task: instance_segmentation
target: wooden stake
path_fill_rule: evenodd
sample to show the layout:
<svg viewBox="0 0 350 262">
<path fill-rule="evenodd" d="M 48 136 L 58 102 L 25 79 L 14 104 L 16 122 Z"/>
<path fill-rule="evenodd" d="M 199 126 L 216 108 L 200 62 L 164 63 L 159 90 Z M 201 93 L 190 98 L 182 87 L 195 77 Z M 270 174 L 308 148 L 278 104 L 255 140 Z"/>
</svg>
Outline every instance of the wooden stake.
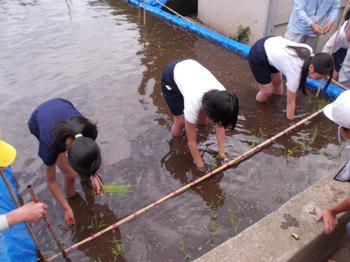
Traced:
<svg viewBox="0 0 350 262">
<path fill-rule="evenodd" d="M 144 25 L 146 25 L 146 0 L 143 0 L 143 16 L 144 20 L 143 21 Z"/>
</svg>

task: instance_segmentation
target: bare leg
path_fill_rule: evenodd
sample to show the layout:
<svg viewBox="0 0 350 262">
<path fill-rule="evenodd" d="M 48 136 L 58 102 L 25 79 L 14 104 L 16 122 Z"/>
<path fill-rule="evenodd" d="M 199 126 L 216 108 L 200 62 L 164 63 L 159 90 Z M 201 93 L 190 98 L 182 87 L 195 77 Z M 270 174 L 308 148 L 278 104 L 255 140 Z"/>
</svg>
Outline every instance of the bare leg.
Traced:
<svg viewBox="0 0 350 262">
<path fill-rule="evenodd" d="M 173 116 L 174 123 L 173 124 L 171 130 L 171 134 L 174 136 L 182 136 L 184 134 L 185 122 L 184 115 L 179 115 L 181 116 Z"/>
<path fill-rule="evenodd" d="M 283 89 L 282 80 L 282 76 L 280 72 L 276 73 L 271 74 L 273 89 L 273 94 L 279 95 L 283 95 Z"/>
<path fill-rule="evenodd" d="M 272 95 L 273 91 L 273 87 L 272 82 L 264 85 L 258 84 L 259 90 L 260 90 L 256 96 L 256 100 L 259 102 L 266 102 L 271 95 Z"/>
<path fill-rule="evenodd" d="M 56 164 L 61 171 L 63 175 L 64 179 L 64 187 L 65 193 L 67 197 L 71 197 L 75 195 L 76 194 L 75 185 L 75 180 L 77 176 L 77 173 L 73 170 L 68 161 L 68 159 L 65 153 L 60 153 L 58 157 Z"/>
<path fill-rule="evenodd" d="M 200 110 L 200 111 L 197 122 L 198 125 L 208 125 L 208 117 L 206 113 L 202 110 Z"/>
</svg>

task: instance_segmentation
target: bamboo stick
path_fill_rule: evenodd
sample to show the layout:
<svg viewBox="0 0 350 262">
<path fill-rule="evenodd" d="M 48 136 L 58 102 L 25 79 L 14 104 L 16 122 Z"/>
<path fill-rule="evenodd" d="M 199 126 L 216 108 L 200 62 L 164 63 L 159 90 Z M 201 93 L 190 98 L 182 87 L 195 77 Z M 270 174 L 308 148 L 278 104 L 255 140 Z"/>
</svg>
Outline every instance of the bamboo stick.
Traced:
<svg viewBox="0 0 350 262">
<path fill-rule="evenodd" d="M 44 216 L 45 221 L 50 232 L 53 238 L 60 250 L 62 255 L 66 260 L 67 261 L 71 261 L 68 257 L 61 242 L 60 241 L 57 235 L 54 231 L 52 225 L 52 224 L 48 216 Z M 36 203 L 40 202 L 39 198 L 38 197 L 30 184 L 29 186 L 28 184 L 27 189 L 31 196 L 33 202 L 34 201 Z"/>
<path fill-rule="evenodd" d="M 146 0 L 143 0 L 143 15 L 144 21 L 143 19 L 143 24 L 146 25 Z"/>
<path fill-rule="evenodd" d="M 149 210 L 155 207 L 169 199 L 184 192 L 190 188 L 209 178 L 231 166 L 236 164 L 244 160 L 260 151 L 263 148 L 272 143 L 279 138 L 300 126 L 310 120 L 319 115 L 323 110 L 323 108 L 308 117 L 302 120 L 286 129 L 246 152 L 240 155 L 236 158 L 210 172 L 205 175 L 182 187 L 178 189 L 158 200 L 139 210 L 117 222 L 104 229 L 77 243 L 65 249 L 67 253 L 84 244 L 95 239 L 104 234 L 130 221 L 144 213 Z M 56 255 L 49 257 L 48 262 L 60 256 L 61 253 L 57 253 Z"/>
<path fill-rule="evenodd" d="M 16 208 L 20 208 L 21 206 L 18 201 L 10 184 L 4 174 L 2 169 L 0 167 L 0 174 L 9 192 L 10 196 L 12 199 L 16 207 Z M 27 223 L 25 223 L 26 227 L 32 238 L 38 252 L 40 260 L 47 261 L 44 256 L 44 253 L 40 247 L 39 242 L 34 234 L 34 233 L 31 226 Z"/>
<path fill-rule="evenodd" d="M 337 81 L 333 79 L 331 81 L 336 85 L 340 87 L 345 90 L 349 90 L 349 88 L 343 85 Z"/>
<path fill-rule="evenodd" d="M 154 0 L 163 7 L 170 11 L 179 17 L 189 22 L 193 23 L 194 22 L 189 19 L 183 16 L 171 8 L 167 6 L 161 2 L 157 0 Z"/>
</svg>

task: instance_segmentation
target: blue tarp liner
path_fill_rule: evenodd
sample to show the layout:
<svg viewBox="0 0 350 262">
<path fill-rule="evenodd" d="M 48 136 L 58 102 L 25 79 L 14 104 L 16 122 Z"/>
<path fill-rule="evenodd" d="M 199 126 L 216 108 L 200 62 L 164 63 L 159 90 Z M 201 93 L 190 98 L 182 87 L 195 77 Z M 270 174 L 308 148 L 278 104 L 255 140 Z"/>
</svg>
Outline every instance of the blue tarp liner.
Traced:
<svg viewBox="0 0 350 262">
<path fill-rule="evenodd" d="M 161 9 L 162 8 L 162 4 L 164 5 L 166 4 L 168 0 L 145 0 L 146 5 L 148 5 L 154 7 L 158 9 Z M 136 0 L 137 4 L 138 5 L 143 6 L 144 2 L 144 0 Z"/>
<path fill-rule="evenodd" d="M 237 42 L 231 39 L 197 24 L 183 19 L 146 3 L 146 10 L 150 13 L 167 21 L 171 23 L 195 33 L 207 39 L 215 42 L 219 44 L 225 48 L 230 50 L 246 58 L 249 54 L 250 46 Z M 327 88 L 326 93 L 330 98 L 334 99 L 338 97 L 338 95 L 344 91 L 343 89 L 331 83 Z M 316 80 L 308 79 L 306 84 L 313 90 L 317 90 L 320 85 L 320 81 Z M 138 6 L 138 0 L 127 0 L 132 4 Z M 322 83 L 321 89 L 322 91 L 324 86 Z M 143 8 L 143 5 L 140 6 Z"/>
<path fill-rule="evenodd" d="M 37 255 L 36 248 L 30 235 L 24 223 L 20 223 L 11 227 L 9 230 L 0 233 L 0 262 L 11 262 L 15 261 L 32 262 L 36 261 Z M 9 212 L 15 209 L 15 205 L 12 200 L 9 192 L 4 182 L 0 176 L 0 214 L 4 214 Z M 18 199 L 18 193 L 15 186 L 13 175 L 10 168 L 11 167 L 7 167 L 4 173 L 17 197 Z"/>
</svg>

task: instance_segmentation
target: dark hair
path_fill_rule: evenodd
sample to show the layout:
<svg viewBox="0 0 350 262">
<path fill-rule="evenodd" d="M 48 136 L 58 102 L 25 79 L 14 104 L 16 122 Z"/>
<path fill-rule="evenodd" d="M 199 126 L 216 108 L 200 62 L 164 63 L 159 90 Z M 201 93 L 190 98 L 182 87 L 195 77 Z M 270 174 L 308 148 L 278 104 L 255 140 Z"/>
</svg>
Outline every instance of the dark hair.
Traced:
<svg viewBox="0 0 350 262">
<path fill-rule="evenodd" d="M 310 50 L 304 47 L 294 46 L 286 46 L 289 48 L 294 50 L 299 58 L 303 59 L 304 61 L 301 71 L 301 75 L 300 79 L 299 90 L 306 96 L 306 80 L 308 76 L 309 72 L 309 65 L 313 65 L 316 73 L 323 75 L 328 75 L 329 78 L 325 87 L 324 86 L 324 91 L 327 88 L 333 76 L 334 65 L 334 61 L 333 56 L 327 53 L 318 53 L 312 56 Z"/>
<path fill-rule="evenodd" d="M 67 150 L 69 163 L 75 171 L 81 175 L 89 177 L 94 174 L 99 168 L 101 164 L 101 153 L 99 147 L 94 140 L 96 139 L 97 135 L 97 129 L 96 125 L 86 118 L 82 116 L 74 116 L 63 121 L 56 123 L 53 130 L 54 134 L 53 142 L 52 143 L 52 147 L 57 147 L 64 141 L 69 137 L 73 138 L 73 142 Z M 74 138 L 78 134 L 82 134 L 82 137 Z"/>
<path fill-rule="evenodd" d="M 345 22 L 346 21 L 349 20 L 350 16 L 350 8 L 349 8 L 346 13 L 344 17 Z"/>
<path fill-rule="evenodd" d="M 221 90 L 213 90 L 206 92 L 203 96 L 202 102 L 203 108 L 207 115 L 211 119 L 216 123 L 226 127 L 231 124 L 233 129 L 235 128 L 237 120 L 239 108 L 239 101 L 237 97 L 233 92 L 225 90 L 219 91 Z"/>
</svg>

